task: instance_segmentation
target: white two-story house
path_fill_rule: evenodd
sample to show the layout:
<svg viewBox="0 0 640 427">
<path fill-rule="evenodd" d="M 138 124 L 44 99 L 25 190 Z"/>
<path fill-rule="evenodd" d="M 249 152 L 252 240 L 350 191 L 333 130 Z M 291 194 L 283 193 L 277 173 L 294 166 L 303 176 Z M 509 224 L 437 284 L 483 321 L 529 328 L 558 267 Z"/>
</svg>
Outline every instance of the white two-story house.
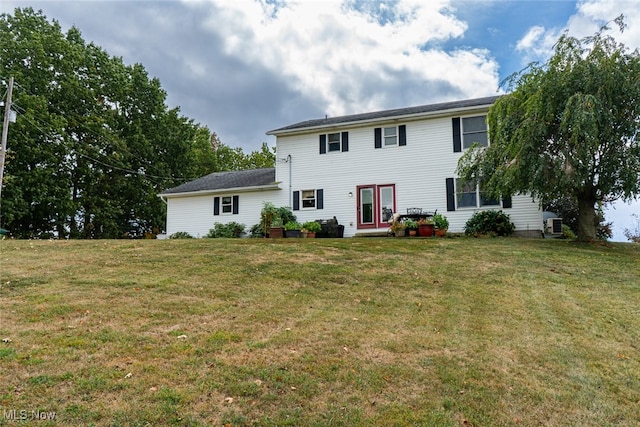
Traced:
<svg viewBox="0 0 640 427">
<path fill-rule="evenodd" d="M 445 214 L 450 222 L 449 232 L 462 232 L 466 221 L 478 210 L 497 209 L 509 214 L 518 234 L 535 237 L 540 236 L 543 228 L 542 212 L 538 203 L 528 195 L 518 195 L 500 200 L 486 197 L 478 187 L 461 185 L 455 175 L 458 159 L 472 143 L 488 144 L 486 117 L 488 110 L 498 97 L 483 98 L 305 121 L 266 132 L 276 137 L 277 160 L 275 169 L 216 173 L 165 191 L 159 195 L 167 202 L 167 235 L 183 230 L 194 236 L 205 236 L 215 223 L 238 222 L 250 226 L 259 222 L 263 202 L 269 201 L 278 206 L 290 206 L 300 222 L 335 217 L 344 228 L 344 237 L 386 232 L 390 213 L 405 213 L 410 207 Z"/>
</svg>

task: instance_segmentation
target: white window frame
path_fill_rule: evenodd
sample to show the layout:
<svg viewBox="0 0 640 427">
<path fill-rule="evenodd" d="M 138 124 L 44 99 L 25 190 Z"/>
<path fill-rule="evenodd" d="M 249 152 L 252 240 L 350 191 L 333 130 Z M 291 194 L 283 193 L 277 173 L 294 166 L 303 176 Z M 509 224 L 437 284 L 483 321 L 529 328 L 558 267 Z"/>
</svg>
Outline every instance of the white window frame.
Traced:
<svg viewBox="0 0 640 427">
<path fill-rule="evenodd" d="M 223 215 L 229 215 L 233 214 L 233 196 L 221 196 L 220 199 L 220 214 Z M 228 201 L 225 200 L 228 199 Z"/>
<path fill-rule="evenodd" d="M 331 133 L 327 134 L 327 153 L 336 152 L 341 152 L 342 148 L 342 137 L 341 132 L 336 132 L 338 133 Z M 337 135 L 337 141 L 331 141 L 331 137 Z M 332 143 L 333 144 L 335 148 L 337 143 L 337 149 L 332 149 Z"/>
<path fill-rule="evenodd" d="M 481 146 L 485 146 L 485 147 L 489 145 L 488 128 L 488 124 L 486 123 L 487 117 L 486 115 L 475 116 L 461 117 L 460 123 L 461 129 L 461 142 L 463 151 L 468 149 L 474 142 L 478 142 Z M 475 119 L 483 117 L 484 118 L 483 122 L 485 126 L 483 130 L 478 131 L 478 130 L 465 131 L 465 120 Z M 483 133 L 485 136 L 486 144 L 484 144 L 479 141 L 472 139 L 467 142 L 465 137 L 473 135 L 482 135 Z"/>
<path fill-rule="evenodd" d="M 317 207 L 317 193 L 315 189 L 310 189 L 306 190 L 300 190 L 300 210 L 315 210 Z"/>
<path fill-rule="evenodd" d="M 392 126 L 390 127 L 383 127 L 382 130 L 383 147 L 392 147 L 400 145 L 398 141 L 399 139 L 399 131 L 398 126 Z M 395 132 L 392 134 L 387 134 L 388 129 L 389 131 L 393 130 Z"/>
</svg>

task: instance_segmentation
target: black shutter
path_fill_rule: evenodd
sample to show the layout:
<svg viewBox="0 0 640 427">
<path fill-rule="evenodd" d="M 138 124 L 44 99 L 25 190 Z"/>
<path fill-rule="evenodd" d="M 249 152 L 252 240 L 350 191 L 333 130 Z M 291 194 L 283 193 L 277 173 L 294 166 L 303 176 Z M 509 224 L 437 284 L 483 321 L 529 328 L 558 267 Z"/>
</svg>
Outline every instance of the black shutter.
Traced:
<svg viewBox="0 0 640 427">
<path fill-rule="evenodd" d="M 374 131 L 375 148 L 382 148 L 382 128 L 375 128 Z"/>
<path fill-rule="evenodd" d="M 234 195 L 232 201 L 233 199 L 232 212 L 235 216 L 236 215 L 239 213 L 239 197 L 238 195 Z"/>
<path fill-rule="evenodd" d="M 316 192 L 316 208 L 319 209 L 323 209 L 323 189 L 317 189 Z"/>
<path fill-rule="evenodd" d="M 511 196 L 505 196 L 502 201 L 503 207 L 504 208 L 512 208 L 512 200 Z"/>
<path fill-rule="evenodd" d="M 399 128 L 399 146 L 406 146 L 406 125 L 400 125 Z"/>
<path fill-rule="evenodd" d="M 300 191 L 294 191 L 293 194 L 293 205 L 292 209 L 295 210 L 299 210 L 300 208 Z"/>
<path fill-rule="evenodd" d="M 349 150 L 349 143 L 348 132 L 342 132 L 342 137 L 341 135 L 342 143 L 342 152 L 348 152 Z"/>
<path fill-rule="evenodd" d="M 319 152 L 320 154 L 324 154 L 327 152 L 326 135 L 325 136 L 324 134 L 319 136 Z"/>
<path fill-rule="evenodd" d="M 455 202 L 454 183 L 454 179 L 452 178 L 446 178 L 446 184 L 447 206 L 447 211 L 455 211 Z"/>
<path fill-rule="evenodd" d="M 220 215 L 220 197 L 214 197 L 214 215 Z"/>
<path fill-rule="evenodd" d="M 456 152 L 461 152 L 462 150 L 461 133 L 460 122 L 460 118 L 458 117 L 454 117 L 456 118 L 452 118 L 453 140 L 453 151 Z"/>
</svg>

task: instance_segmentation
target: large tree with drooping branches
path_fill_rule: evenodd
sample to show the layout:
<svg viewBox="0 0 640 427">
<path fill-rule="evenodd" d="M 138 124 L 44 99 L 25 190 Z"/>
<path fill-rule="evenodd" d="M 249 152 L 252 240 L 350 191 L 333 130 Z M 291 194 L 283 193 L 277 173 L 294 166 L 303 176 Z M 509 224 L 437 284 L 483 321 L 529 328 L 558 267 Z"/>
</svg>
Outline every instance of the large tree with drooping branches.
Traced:
<svg viewBox="0 0 640 427">
<path fill-rule="evenodd" d="M 541 202 L 566 197 L 571 198 L 578 207 L 577 235 L 580 240 L 594 240 L 599 219 L 596 211 L 600 205 L 620 199 L 631 200 L 640 195 L 640 144 L 637 139 L 640 122 L 640 55 L 637 49 L 632 51 L 608 33 L 609 29 L 606 25 L 592 36 L 580 39 L 565 34 L 560 37 L 549 60 L 543 64 L 534 63 L 524 70 L 509 77 L 504 83 L 508 94 L 498 99 L 488 113 L 490 147 L 484 148 L 476 145 L 465 153 L 458 163 L 458 173 L 462 179 L 480 181 L 484 190 L 495 195 L 530 194 Z M 624 17 L 620 16 L 614 22 L 622 32 L 625 28 Z"/>
</svg>

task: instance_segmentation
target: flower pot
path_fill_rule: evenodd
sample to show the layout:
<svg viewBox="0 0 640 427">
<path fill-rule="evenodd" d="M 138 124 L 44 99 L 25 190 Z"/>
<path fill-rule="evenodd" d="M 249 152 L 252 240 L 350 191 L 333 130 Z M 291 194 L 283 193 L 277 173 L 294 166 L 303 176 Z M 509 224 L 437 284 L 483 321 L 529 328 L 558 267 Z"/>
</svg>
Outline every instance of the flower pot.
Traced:
<svg viewBox="0 0 640 427">
<path fill-rule="evenodd" d="M 308 231 L 307 234 L 307 238 L 315 238 L 316 236 L 316 232 L 310 231 Z"/>
<path fill-rule="evenodd" d="M 420 226 L 419 224 L 418 232 L 419 236 L 424 237 L 432 237 L 434 233 L 434 225 L 432 224 L 421 224 Z"/>
<path fill-rule="evenodd" d="M 409 229 L 409 236 L 412 237 L 413 237 L 417 235 L 417 230 L 415 229 Z"/>
<path fill-rule="evenodd" d="M 297 238 L 301 237 L 301 230 L 285 230 L 285 237 L 290 238 Z"/>
<path fill-rule="evenodd" d="M 436 229 L 436 231 L 435 232 L 437 237 L 444 237 L 446 234 L 447 229 Z"/>
<path fill-rule="evenodd" d="M 269 237 L 272 238 L 283 238 L 284 236 L 284 228 L 282 227 L 272 227 L 270 228 Z"/>
<path fill-rule="evenodd" d="M 404 237 L 405 235 L 405 229 L 399 229 L 394 232 L 396 238 L 397 237 Z"/>
</svg>

